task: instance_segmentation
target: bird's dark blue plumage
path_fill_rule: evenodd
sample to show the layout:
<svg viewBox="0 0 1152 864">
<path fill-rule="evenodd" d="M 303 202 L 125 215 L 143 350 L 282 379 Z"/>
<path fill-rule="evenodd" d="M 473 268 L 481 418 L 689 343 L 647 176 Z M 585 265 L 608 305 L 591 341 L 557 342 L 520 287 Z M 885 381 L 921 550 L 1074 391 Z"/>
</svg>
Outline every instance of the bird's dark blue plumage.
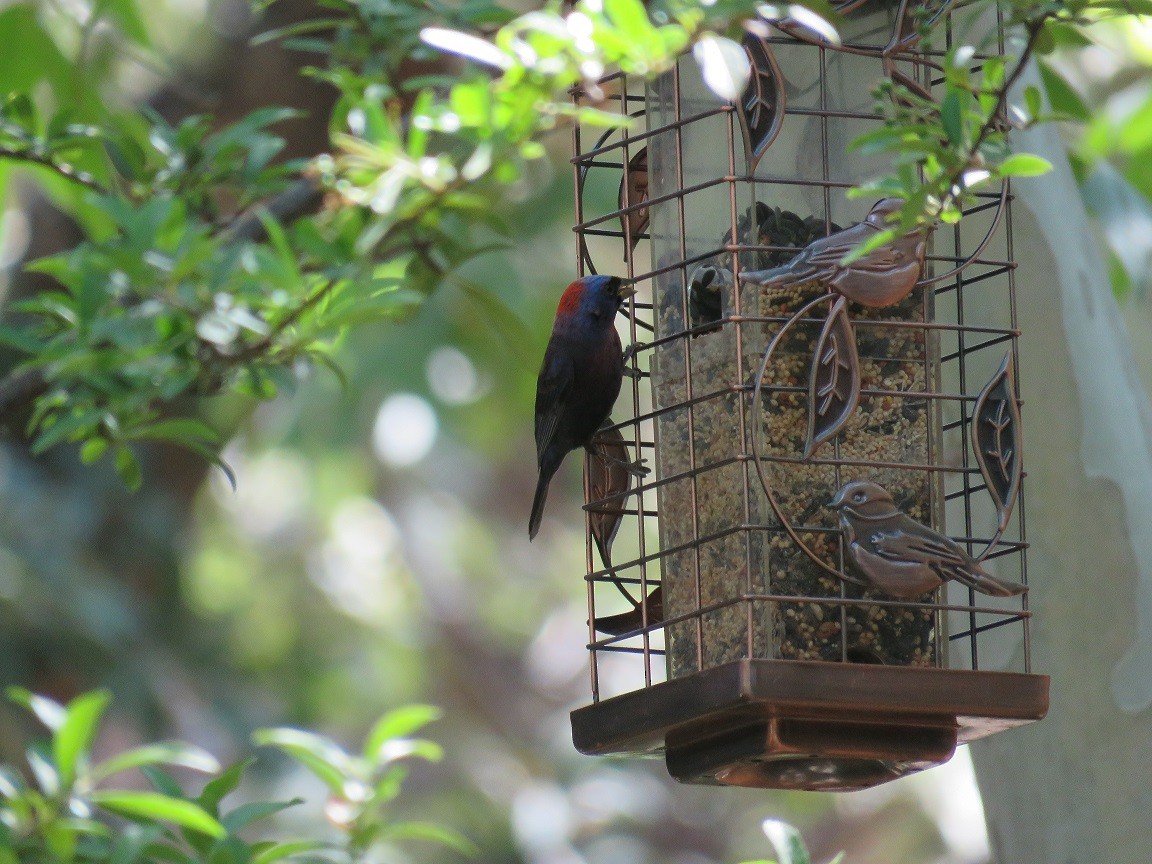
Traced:
<svg viewBox="0 0 1152 864">
<path fill-rule="evenodd" d="M 530 538 L 538 532 L 550 480 L 569 451 L 589 446 L 593 436 L 608 416 L 620 390 L 624 367 L 620 339 L 615 327 L 615 318 L 623 300 L 634 291 L 618 277 L 590 276 L 572 282 L 561 296 L 554 325 L 538 378 L 535 408 L 535 430 L 539 475 L 529 524 Z"/>
</svg>

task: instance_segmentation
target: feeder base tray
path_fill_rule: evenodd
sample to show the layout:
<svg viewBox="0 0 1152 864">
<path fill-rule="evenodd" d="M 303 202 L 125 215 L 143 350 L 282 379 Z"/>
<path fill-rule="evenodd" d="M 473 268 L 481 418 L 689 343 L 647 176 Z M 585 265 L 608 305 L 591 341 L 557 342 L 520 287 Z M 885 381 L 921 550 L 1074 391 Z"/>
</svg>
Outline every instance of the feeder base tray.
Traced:
<svg viewBox="0 0 1152 864">
<path fill-rule="evenodd" d="M 957 745 L 1040 719 L 1047 713 L 1049 677 L 1031 674 L 817 662 L 744 659 L 596 703 L 571 713 L 574 744 L 582 754 L 664 755 L 670 774 L 681 782 L 766 788 L 848 791 L 870 787 L 949 761 Z"/>
</svg>

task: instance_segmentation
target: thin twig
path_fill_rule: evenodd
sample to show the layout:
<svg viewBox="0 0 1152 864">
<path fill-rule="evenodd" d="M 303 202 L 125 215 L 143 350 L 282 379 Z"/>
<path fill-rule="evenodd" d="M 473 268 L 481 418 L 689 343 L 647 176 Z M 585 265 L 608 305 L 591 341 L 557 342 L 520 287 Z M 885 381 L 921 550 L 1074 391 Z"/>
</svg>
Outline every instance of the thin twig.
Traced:
<svg viewBox="0 0 1152 864">
<path fill-rule="evenodd" d="M 968 148 L 961 167 L 950 177 L 946 188 L 950 198 L 955 198 L 951 191 L 961 187 L 964 175 L 972 166 L 972 161 L 977 157 L 980 148 L 990 134 L 995 130 L 1004 116 L 1009 93 L 1019 80 L 1025 69 L 1045 24 L 1052 14 L 1047 13 L 1037 19 L 1025 22 L 1028 38 L 1013 70 L 1000 87 L 995 105 L 978 131 L 976 137 Z"/>
<path fill-rule="evenodd" d="M 77 171 L 68 165 L 56 162 L 48 156 L 24 150 L 15 150 L 8 148 L 0 147 L 0 160 L 4 159 L 35 164 L 48 168 L 67 179 L 105 196 L 113 194 L 109 190 L 85 172 Z"/>
</svg>

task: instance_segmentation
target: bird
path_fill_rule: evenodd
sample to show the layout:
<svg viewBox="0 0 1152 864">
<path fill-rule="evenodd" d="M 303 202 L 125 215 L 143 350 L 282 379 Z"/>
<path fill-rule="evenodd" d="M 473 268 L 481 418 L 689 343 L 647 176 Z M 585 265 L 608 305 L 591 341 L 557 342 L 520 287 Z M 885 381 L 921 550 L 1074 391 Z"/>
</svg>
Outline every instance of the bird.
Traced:
<svg viewBox="0 0 1152 864">
<path fill-rule="evenodd" d="M 583 447 L 594 453 L 591 447 L 593 437 L 608 416 L 621 388 L 625 365 L 620 338 L 615 326 L 615 317 L 625 299 L 635 293 L 634 286 L 615 276 L 593 275 L 574 280 L 562 294 L 538 378 L 535 405 L 535 437 L 537 449 L 538 481 L 533 500 L 529 525 L 530 540 L 535 537 L 539 529 L 550 481 L 570 450 Z"/>
<path fill-rule="evenodd" d="M 712 264 L 698 266 L 689 277 L 689 320 L 691 328 L 697 328 L 720 320 L 723 315 L 723 291 L 733 286 L 733 275 L 728 269 Z M 718 325 L 694 332 L 693 337 L 721 329 Z"/>
<path fill-rule="evenodd" d="M 953 540 L 912 519 L 897 508 L 890 493 L 880 485 L 865 481 L 852 481 L 841 487 L 827 506 L 838 511 L 841 529 L 849 557 L 869 585 L 897 598 L 918 597 L 952 579 L 985 594 L 1000 597 L 1013 596 L 1027 592 L 1027 586 L 994 577 Z"/>
<path fill-rule="evenodd" d="M 879 308 L 895 304 L 908 295 L 920 279 L 924 269 L 927 241 L 932 228 L 919 228 L 899 236 L 847 264 L 840 263 L 845 256 L 863 242 L 892 227 L 889 218 L 900 211 L 904 202 L 898 198 L 884 198 L 875 204 L 864 221 L 810 243 L 787 263 L 770 269 L 749 272 L 742 275 L 741 282 L 772 288 L 783 288 L 811 282 L 819 283 L 866 307 Z"/>
</svg>

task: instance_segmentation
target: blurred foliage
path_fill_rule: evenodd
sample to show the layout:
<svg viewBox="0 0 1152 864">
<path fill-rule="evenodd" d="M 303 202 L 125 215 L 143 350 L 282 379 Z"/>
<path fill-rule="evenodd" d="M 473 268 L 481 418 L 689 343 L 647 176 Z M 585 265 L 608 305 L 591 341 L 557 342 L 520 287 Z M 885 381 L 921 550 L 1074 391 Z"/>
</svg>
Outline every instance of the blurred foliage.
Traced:
<svg viewBox="0 0 1152 864">
<path fill-rule="evenodd" d="M 34 742 L 26 751 L 31 783 L 13 766 L 0 764 L 0 861 L 4 864 L 133 864 L 162 861 L 168 864 L 272 864 L 279 861 L 355 863 L 382 847 L 404 841 L 432 841 L 466 856 L 476 855 L 475 845 L 451 829 L 431 821 L 402 821 L 391 818 L 387 810 L 399 795 L 408 772 L 406 761 L 414 758 L 437 762 L 444 756 L 438 744 L 411 735 L 440 715 L 436 708 L 416 704 L 390 712 L 375 722 L 359 755 L 349 754 L 332 741 L 308 731 L 286 728 L 257 730 L 253 742 L 283 751 L 323 781 L 330 795 L 324 808 L 338 839 L 246 839 L 253 826 L 304 802 L 300 800 L 250 800 L 225 810 L 221 805 L 239 787 L 254 758 L 224 768 L 204 749 L 173 741 L 141 745 L 94 762 L 91 749 L 111 697 L 106 691 L 90 691 L 64 705 L 21 688 L 10 688 L 8 696 L 37 717 L 51 731 L 51 740 Z M 168 771 L 174 767 L 207 775 L 199 793 L 192 796 Z M 108 780 L 138 771 L 152 788 L 112 788 Z"/>
<path fill-rule="evenodd" d="M 1152 159 L 1152 26 L 1147 17 L 1102 22 L 1088 30 L 1066 31 L 1039 68 L 1053 109 L 1079 122 L 1062 124 L 1087 205 L 1096 218 L 1112 254 L 1112 282 L 1118 296 L 1146 296 L 1152 275 Z"/>
</svg>

